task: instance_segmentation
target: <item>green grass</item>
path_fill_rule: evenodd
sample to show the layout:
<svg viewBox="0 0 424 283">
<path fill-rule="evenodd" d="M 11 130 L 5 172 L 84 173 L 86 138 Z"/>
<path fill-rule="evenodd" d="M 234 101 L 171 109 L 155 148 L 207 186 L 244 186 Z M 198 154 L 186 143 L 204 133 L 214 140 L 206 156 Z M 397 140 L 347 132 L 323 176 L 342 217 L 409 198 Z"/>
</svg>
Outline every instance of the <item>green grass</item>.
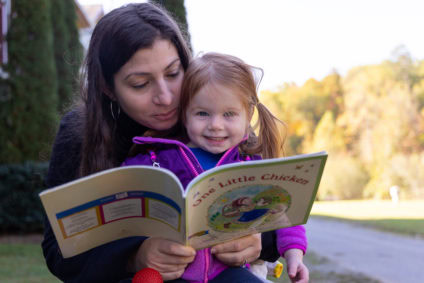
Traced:
<svg viewBox="0 0 424 283">
<path fill-rule="evenodd" d="M 27 283 L 47 282 L 45 283 L 54 282 L 61 282 L 49 272 L 45 263 L 41 248 L 39 244 L 0 244 L 0 282 L 15 283 Z"/>
<path fill-rule="evenodd" d="M 328 218 L 328 219 L 345 221 L 369 227 L 380 230 L 403 235 L 416 236 L 424 238 L 424 219 L 389 219 L 367 220 L 361 220 L 344 218 L 328 216 L 318 215 L 314 215 L 317 217 Z"/>
<path fill-rule="evenodd" d="M 349 221 L 381 230 L 407 235 L 424 237 L 424 200 L 417 200 L 413 201 L 403 201 L 396 204 L 386 201 L 346 201 L 324 202 L 315 202 L 310 215 L 340 220 Z"/>
</svg>

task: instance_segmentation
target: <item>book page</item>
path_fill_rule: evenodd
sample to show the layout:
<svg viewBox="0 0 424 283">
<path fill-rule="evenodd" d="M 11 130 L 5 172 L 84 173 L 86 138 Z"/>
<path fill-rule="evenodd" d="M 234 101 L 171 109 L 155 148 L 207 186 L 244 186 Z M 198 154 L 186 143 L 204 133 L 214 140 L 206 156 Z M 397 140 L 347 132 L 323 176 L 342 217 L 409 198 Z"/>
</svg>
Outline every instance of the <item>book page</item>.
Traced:
<svg viewBox="0 0 424 283">
<path fill-rule="evenodd" d="M 62 253 L 65 258 L 81 253 L 99 245 L 118 239 L 131 236 L 156 236 L 184 243 L 185 227 L 185 213 L 183 191 L 178 179 L 167 170 L 148 166 L 128 166 L 107 170 L 43 192 L 40 196 Z"/>
<path fill-rule="evenodd" d="M 186 197 L 187 207 L 187 231 L 188 243 L 196 249 L 202 248 L 250 234 L 272 230 L 306 223 L 315 198 L 325 162 L 327 156 L 325 152 L 318 155 L 309 155 L 292 158 L 271 159 L 259 161 L 252 161 L 221 166 L 200 175 L 189 185 L 189 190 Z"/>
</svg>

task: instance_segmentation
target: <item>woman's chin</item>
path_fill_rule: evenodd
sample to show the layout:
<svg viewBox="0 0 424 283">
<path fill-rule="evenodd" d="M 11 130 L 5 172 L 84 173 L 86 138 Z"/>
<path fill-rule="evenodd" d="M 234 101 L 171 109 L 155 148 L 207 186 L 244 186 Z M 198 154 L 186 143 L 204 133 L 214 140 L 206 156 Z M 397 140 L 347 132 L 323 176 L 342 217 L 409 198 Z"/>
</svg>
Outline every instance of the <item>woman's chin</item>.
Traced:
<svg viewBox="0 0 424 283">
<path fill-rule="evenodd" d="M 168 131 L 177 124 L 177 119 L 174 120 L 170 121 L 159 121 L 156 123 L 152 123 L 150 127 L 153 130 L 160 132 L 164 132 Z"/>
</svg>

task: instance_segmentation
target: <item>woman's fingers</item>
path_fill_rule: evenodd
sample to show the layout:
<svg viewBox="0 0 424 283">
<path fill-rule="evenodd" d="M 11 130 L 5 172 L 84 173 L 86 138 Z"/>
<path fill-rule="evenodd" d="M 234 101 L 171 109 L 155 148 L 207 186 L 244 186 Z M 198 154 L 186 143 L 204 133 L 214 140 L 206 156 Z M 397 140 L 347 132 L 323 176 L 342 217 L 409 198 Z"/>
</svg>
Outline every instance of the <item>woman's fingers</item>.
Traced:
<svg viewBox="0 0 424 283">
<path fill-rule="evenodd" d="M 256 253 L 253 249 L 249 248 L 239 252 L 232 252 L 215 254 L 216 258 L 228 265 L 235 266 L 241 266 L 245 264 L 253 261 L 257 259 L 260 253 Z"/>
<path fill-rule="evenodd" d="M 161 240 L 163 241 L 158 247 L 159 252 L 166 255 L 184 257 L 194 257 L 196 253 L 196 251 L 191 247 L 182 245 L 178 243 L 170 241 L 165 240 Z"/>
<path fill-rule="evenodd" d="M 243 250 L 251 246 L 261 248 L 261 238 L 260 234 L 253 234 L 255 235 L 250 235 L 223 243 L 217 245 L 212 248 L 211 251 L 214 254 L 232 252 L 238 252 Z"/>
<path fill-rule="evenodd" d="M 164 255 L 163 253 L 160 259 L 158 257 L 157 262 L 164 265 L 186 265 L 190 263 L 194 260 L 194 256 L 188 257 L 175 256 L 171 255 Z"/>
<path fill-rule="evenodd" d="M 261 248 L 261 234 L 254 234 L 238 239 L 217 245 L 213 247 L 211 251 L 219 260 L 228 265 L 236 266 L 240 266 L 246 263 L 252 262 L 258 258 L 260 254 Z"/>
<path fill-rule="evenodd" d="M 154 268 L 162 274 L 179 272 L 185 268 L 194 258 L 195 254 L 195 250 L 191 247 L 187 247 L 175 242 L 158 238 L 147 238 L 142 244 L 137 251 L 135 261 L 135 265 L 136 271 L 146 267 Z"/>
</svg>

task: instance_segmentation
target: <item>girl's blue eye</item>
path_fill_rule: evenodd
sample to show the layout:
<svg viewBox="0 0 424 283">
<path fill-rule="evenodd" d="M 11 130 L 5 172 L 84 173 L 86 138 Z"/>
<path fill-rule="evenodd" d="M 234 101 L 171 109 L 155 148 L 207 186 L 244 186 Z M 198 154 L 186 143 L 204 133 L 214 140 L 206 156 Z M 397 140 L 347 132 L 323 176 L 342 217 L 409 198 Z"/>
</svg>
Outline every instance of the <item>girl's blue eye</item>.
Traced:
<svg viewBox="0 0 424 283">
<path fill-rule="evenodd" d="M 204 111 L 200 111 L 195 114 L 198 116 L 208 116 L 208 113 Z"/>
<path fill-rule="evenodd" d="M 232 117 L 236 115 L 236 113 L 232 112 L 226 112 L 225 114 L 224 112 L 224 117 Z"/>
</svg>

